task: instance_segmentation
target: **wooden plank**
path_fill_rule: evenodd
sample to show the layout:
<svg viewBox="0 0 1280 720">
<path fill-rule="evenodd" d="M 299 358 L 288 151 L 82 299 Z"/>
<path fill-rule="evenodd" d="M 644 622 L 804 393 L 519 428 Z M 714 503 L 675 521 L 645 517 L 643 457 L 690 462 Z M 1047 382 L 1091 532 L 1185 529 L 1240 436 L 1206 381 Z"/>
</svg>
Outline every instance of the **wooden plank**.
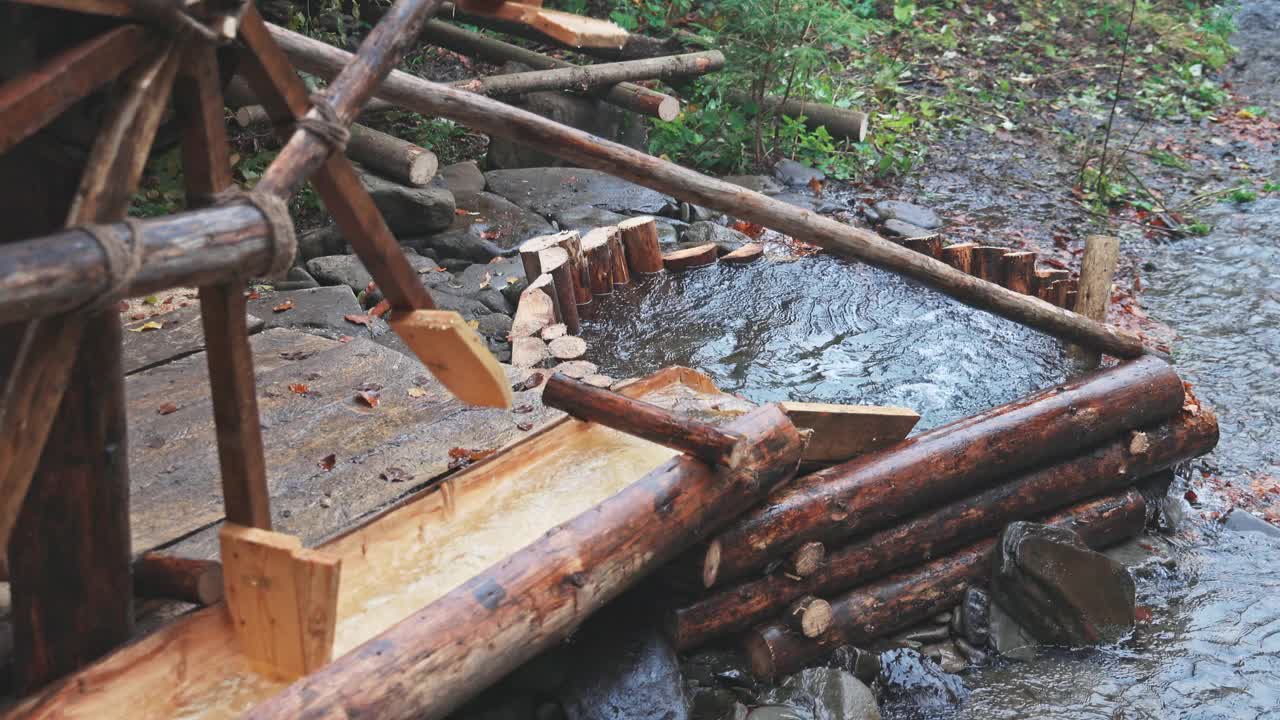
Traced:
<svg viewBox="0 0 1280 720">
<path fill-rule="evenodd" d="M 529 3 L 502 2 L 495 4 L 475 4 L 464 7 L 468 11 L 530 26 L 563 44 L 574 47 L 621 48 L 627 41 L 630 33 L 613 22 L 560 11 L 542 8 Z"/>
<path fill-rule="evenodd" d="M 783 402 L 781 406 L 798 428 L 811 430 L 812 434 L 802 456 L 802 463 L 836 464 L 868 451 L 885 447 L 906 437 L 920 419 L 919 414 L 907 408 L 800 402 Z"/>
<path fill-rule="evenodd" d="M 136 25 L 127 25 L 110 30 L 61 53 L 39 66 L 0 86 L 0 155 L 46 125 L 76 102 L 92 93 L 122 73 L 154 47 L 145 29 Z"/>
<path fill-rule="evenodd" d="M 186 307 L 152 317 L 130 322 L 124 326 L 123 341 L 123 365 L 126 376 L 205 350 L 205 337 L 198 304 L 193 303 Z M 246 315 L 245 326 L 250 334 L 261 332 L 265 321 L 253 315 Z M 155 322 L 162 326 L 156 329 L 143 329 L 147 324 Z"/>
<path fill-rule="evenodd" d="M 322 551 L 304 549 L 294 552 L 294 582 L 299 602 L 298 614 L 301 625 L 301 648 L 304 667 L 309 671 L 319 668 L 331 661 L 334 645 L 340 582 L 341 558 Z"/>
</svg>

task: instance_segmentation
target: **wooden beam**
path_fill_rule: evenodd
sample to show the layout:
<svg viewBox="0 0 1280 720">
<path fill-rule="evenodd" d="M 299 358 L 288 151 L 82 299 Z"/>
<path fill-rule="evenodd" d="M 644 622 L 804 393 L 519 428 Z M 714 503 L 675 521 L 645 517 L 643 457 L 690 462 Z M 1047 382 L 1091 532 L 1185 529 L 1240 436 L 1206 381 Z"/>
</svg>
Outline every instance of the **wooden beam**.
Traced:
<svg viewBox="0 0 1280 720">
<path fill-rule="evenodd" d="M 207 606 L 215 604 L 223 599 L 224 583 L 221 564 L 216 561 L 182 557 L 153 552 L 148 552 L 136 559 L 132 564 L 133 588 L 136 595 L 145 598 L 160 598 Z"/>
<path fill-rule="evenodd" d="M 860 454 L 887 446 L 905 438 L 920 418 L 919 414 L 907 408 L 796 402 L 780 403 L 797 428 L 813 431 L 802 456 L 802 463 L 834 464 L 845 461 Z"/>
<path fill-rule="evenodd" d="M 1091 235 L 1086 238 L 1085 250 L 1081 263 L 1078 291 L 1073 311 L 1098 322 L 1104 322 L 1111 299 L 1112 284 L 1119 257 L 1120 241 L 1115 236 Z M 1096 367 L 1102 359 L 1098 353 L 1087 349 L 1080 348 L 1075 351 L 1083 366 L 1090 368 Z"/>
<path fill-rule="evenodd" d="M 0 155 L 46 125 L 68 108 L 118 76 L 155 47 L 147 31 L 139 25 L 128 25 L 112 29 L 65 51 L 0 86 Z"/>
</svg>

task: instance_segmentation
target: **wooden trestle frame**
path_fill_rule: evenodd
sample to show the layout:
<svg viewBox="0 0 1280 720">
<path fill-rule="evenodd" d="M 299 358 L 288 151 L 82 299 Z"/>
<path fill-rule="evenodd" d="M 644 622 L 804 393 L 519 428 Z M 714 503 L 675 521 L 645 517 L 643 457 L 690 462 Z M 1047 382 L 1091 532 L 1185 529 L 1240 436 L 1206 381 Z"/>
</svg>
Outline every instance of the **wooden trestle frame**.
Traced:
<svg viewBox="0 0 1280 720">
<path fill-rule="evenodd" d="M 348 127 L 374 93 L 419 112 L 446 117 L 711 208 L 726 212 L 927 283 L 965 302 L 1118 358 L 1148 353 L 1140 338 L 964 272 L 879 237 L 485 98 L 391 71 L 443 0 L 397 0 L 353 56 L 267 25 L 252 5 L 228 11 L 208 0 L 177 10 L 178 0 L 15 0 L 20 2 L 139 21 L 142 8 L 149 24 L 125 24 L 57 55 L 25 77 L 0 86 L 0 155 L 14 149 L 74 103 L 119 77 L 117 96 L 80 182 L 66 225 L 100 224 L 94 233 L 133 238 L 135 273 L 111 292 L 139 294 L 182 285 L 199 284 L 226 509 L 224 544 L 228 599 L 239 628 L 252 635 L 257 621 L 290 627 L 292 644 L 271 646 L 242 643 L 264 667 L 287 676 L 305 672 L 326 660 L 324 604 L 332 601 L 338 569 L 333 562 L 299 549 L 295 540 L 272 534 L 263 450 L 245 317 L 244 276 L 265 273 L 272 257 L 271 223 L 251 204 L 216 205 L 135 224 L 121 223 L 171 93 L 183 122 L 182 157 L 192 206 L 231 187 L 221 92 L 213 47 L 189 20 L 211 23 L 224 38 L 238 13 L 240 70 L 278 127 L 299 119 Z M 25 693 L 104 654 L 131 635 L 128 498 L 119 325 L 111 307 L 86 310 L 85 302 L 110 297 L 111 261 L 85 229 L 72 229 L 0 247 L 0 337 L 0 366 L 6 378 L 0 403 L 0 541 L 10 538 L 19 693 Z M 502 371 L 456 314 L 437 312 L 346 157 L 314 132 L 299 128 L 281 136 L 287 142 L 254 191 L 284 200 L 309 179 L 393 307 L 392 325 L 450 390 L 467 402 L 501 405 L 511 397 Z M 331 82 L 318 106 L 311 101 L 281 46 Z M 259 619 L 246 609 L 258 600 L 286 615 Z M 252 583 L 259 576 L 293 577 L 293 583 Z"/>
</svg>

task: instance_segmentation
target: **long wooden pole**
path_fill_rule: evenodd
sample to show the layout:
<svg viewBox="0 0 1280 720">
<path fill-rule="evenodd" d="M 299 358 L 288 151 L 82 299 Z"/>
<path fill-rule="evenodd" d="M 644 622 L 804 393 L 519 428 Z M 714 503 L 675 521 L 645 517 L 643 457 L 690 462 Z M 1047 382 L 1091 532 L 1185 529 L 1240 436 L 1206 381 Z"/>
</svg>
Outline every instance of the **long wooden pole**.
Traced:
<svg viewBox="0 0 1280 720">
<path fill-rule="evenodd" d="M 485 77 L 451 83 L 452 87 L 489 96 L 509 95 L 548 90 L 585 90 L 635 80 L 664 79 L 695 76 L 717 71 L 724 67 L 725 57 L 718 51 L 701 52 L 639 60 L 583 66 L 574 66 Z"/>
<path fill-rule="evenodd" d="M 896 245 L 871 232 L 855 228 L 724 181 L 719 180 L 487 98 L 394 71 L 385 79 L 378 94 L 404 107 L 423 114 L 448 118 L 494 135 L 508 137 L 584 167 L 601 170 L 636 183 L 753 222 L 920 281 L 969 304 L 1059 337 L 1123 358 L 1137 357 L 1147 351 L 1139 337 L 961 272 L 944 263 Z M 350 61 L 352 54 L 272 25 L 271 32 L 292 56 L 305 47 L 311 70 L 331 77 Z"/>
<path fill-rule="evenodd" d="M 554 373 L 543 388 L 542 401 L 544 405 L 561 410 L 578 419 L 597 423 L 690 454 L 712 465 L 728 465 L 737 446 L 742 440 L 742 436 L 703 422 L 679 416 L 657 406 L 575 380 L 559 373 Z"/>
</svg>

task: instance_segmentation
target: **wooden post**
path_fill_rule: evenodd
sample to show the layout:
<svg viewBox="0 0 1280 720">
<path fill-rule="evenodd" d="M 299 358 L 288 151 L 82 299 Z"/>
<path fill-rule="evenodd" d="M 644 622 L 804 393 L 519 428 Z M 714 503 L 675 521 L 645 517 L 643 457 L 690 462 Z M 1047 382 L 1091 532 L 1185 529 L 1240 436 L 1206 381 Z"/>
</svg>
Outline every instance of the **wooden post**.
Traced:
<svg viewBox="0 0 1280 720">
<path fill-rule="evenodd" d="M 1000 284 L 1003 257 L 1007 251 L 1003 248 L 990 246 L 976 246 L 971 251 L 971 266 L 970 271 L 973 275 L 989 282 Z"/>
<path fill-rule="evenodd" d="M 635 217 L 622 221 L 618 225 L 627 260 L 633 274 L 651 274 L 663 271 L 663 265 L 656 223 L 652 217 Z"/>
<path fill-rule="evenodd" d="M 1035 265 L 1037 257 L 1036 253 L 1030 252 L 1010 252 L 1005 254 L 1002 260 L 1002 284 L 1009 289 L 1025 295 L 1035 295 L 1036 289 Z"/>
<path fill-rule="evenodd" d="M 544 271 L 541 264 L 541 251 L 553 247 L 560 247 L 561 243 L 571 234 L 576 237 L 576 231 L 559 233 L 534 237 L 525 241 L 517 248 L 528 283 L 533 283 Z"/>
<path fill-rule="evenodd" d="M 577 311 L 576 300 L 577 294 L 576 279 L 570 265 L 568 252 L 558 245 L 540 250 L 538 262 L 543 272 L 551 277 L 555 292 L 560 321 L 569 335 L 577 335 L 580 329 L 580 319 Z"/>
<path fill-rule="evenodd" d="M 743 436 L 696 420 L 675 415 L 659 407 L 606 390 L 596 388 L 555 372 L 543 388 L 542 402 L 546 406 L 562 410 L 580 420 L 597 423 L 690 454 L 711 465 L 729 465 Z"/>
<path fill-rule="evenodd" d="M 566 251 L 568 255 L 570 272 L 573 278 L 573 286 L 577 305 L 582 306 L 590 303 L 592 298 L 589 269 L 585 256 L 582 249 L 581 239 L 577 231 L 566 231 L 558 242 L 558 246 Z"/>
<path fill-rule="evenodd" d="M 611 268 L 610 274 L 614 286 L 625 286 L 631 284 L 629 265 L 621 235 L 620 229 L 614 225 L 604 228 L 610 248 Z"/>
<path fill-rule="evenodd" d="M 612 254 L 613 247 L 610 241 L 610 234 L 608 228 L 597 228 L 588 232 L 582 239 L 581 244 L 588 272 L 590 290 L 594 297 L 611 294 L 613 290 L 613 276 L 614 266 Z"/>
<path fill-rule="evenodd" d="M 1105 322 L 1107 310 L 1110 303 L 1112 283 L 1119 256 L 1119 239 L 1111 236 L 1091 235 L 1086 238 L 1085 252 L 1082 259 L 1078 291 L 1074 311 L 1095 321 Z M 1074 347 L 1073 352 L 1085 368 L 1096 367 L 1102 358 L 1098 352 L 1084 348 Z"/>
<path fill-rule="evenodd" d="M 973 252 L 978 246 L 973 243 L 960 243 L 953 245 L 944 247 L 942 251 L 942 261 L 954 268 L 967 274 L 972 274 L 972 260 Z"/>
</svg>

